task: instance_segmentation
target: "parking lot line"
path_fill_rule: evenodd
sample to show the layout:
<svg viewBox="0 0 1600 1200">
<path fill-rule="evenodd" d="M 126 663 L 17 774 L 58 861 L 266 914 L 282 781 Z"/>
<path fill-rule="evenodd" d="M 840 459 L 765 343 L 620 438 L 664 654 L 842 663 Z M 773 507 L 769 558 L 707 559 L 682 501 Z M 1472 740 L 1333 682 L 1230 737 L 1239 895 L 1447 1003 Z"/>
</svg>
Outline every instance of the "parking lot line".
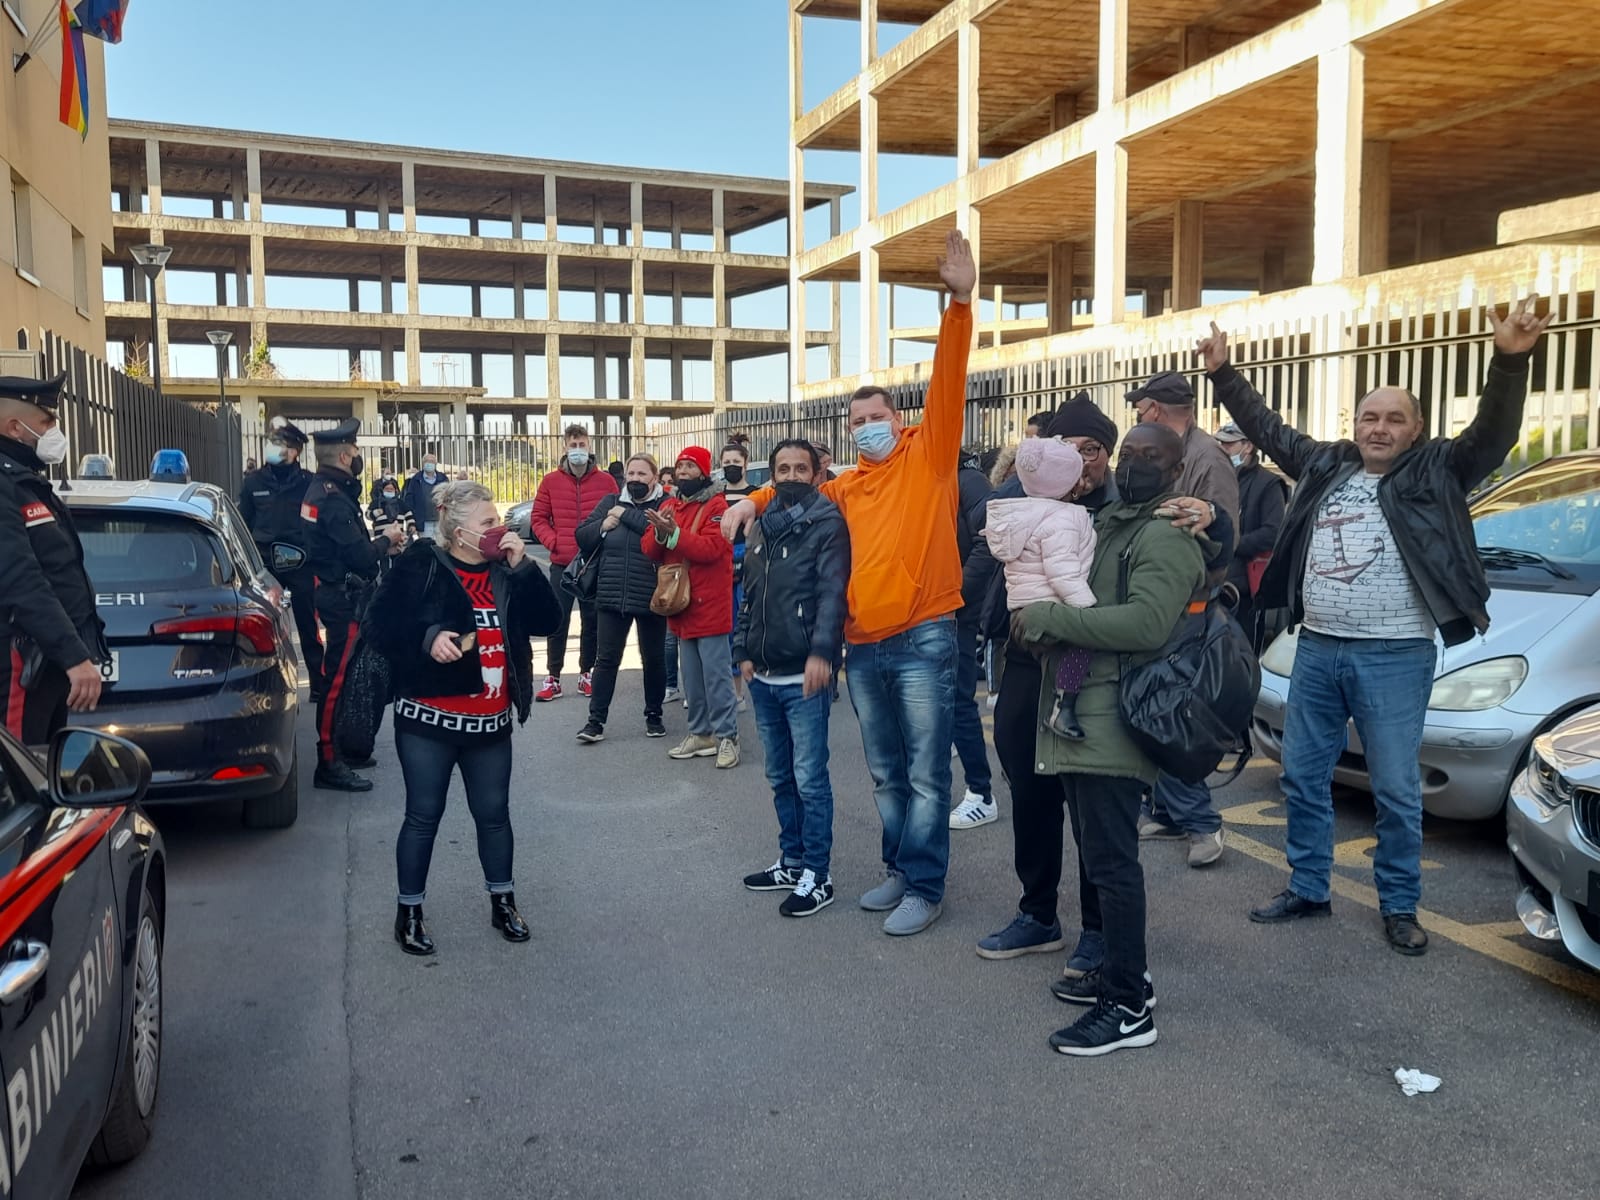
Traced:
<svg viewBox="0 0 1600 1200">
<path fill-rule="evenodd" d="M 1471 926 L 1425 909 L 1418 909 L 1418 918 L 1430 935 L 1440 937 L 1512 967 L 1534 975 L 1592 1001 L 1600 1002 L 1600 976 L 1541 954 L 1508 939 L 1507 934 L 1513 931 L 1513 923 L 1499 922 Z M 1226 843 L 1247 856 L 1287 873 L 1289 869 L 1282 850 L 1251 838 L 1230 827 L 1226 833 Z M 1376 912 L 1380 907 L 1376 889 L 1335 874 L 1331 879 L 1331 891 Z"/>
</svg>

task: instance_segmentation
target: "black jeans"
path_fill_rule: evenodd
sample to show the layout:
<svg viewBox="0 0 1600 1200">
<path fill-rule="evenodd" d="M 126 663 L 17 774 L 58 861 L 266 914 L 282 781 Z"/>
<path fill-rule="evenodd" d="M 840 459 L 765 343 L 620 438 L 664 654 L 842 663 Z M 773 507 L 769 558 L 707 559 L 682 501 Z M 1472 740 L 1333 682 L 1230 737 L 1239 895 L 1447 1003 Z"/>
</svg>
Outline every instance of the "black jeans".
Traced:
<svg viewBox="0 0 1600 1200">
<path fill-rule="evenodd" d="M 1145 787 L 1139 780 L 1087 775 L 1036 774 L 1036 740 L 1042 671 L 1038 661 L 1024 651 L 1008 648 L 995 717 L 995 747 L 1013 794 L 1014 865 L 1024 893 L 1018 909 L 1047 926 L 1056 923 L 1064 847 L 1064 806 L 1077 848 L 1081 928 L 1101 933 L 1107 946 L 1102 983 L 1105 994 L 1137 1010 L 1142 1004 L 1142 977 L 1145 970 L 1145 901 L 1142 871 L 1138 859 L 1137 818 Z"/>
<path fill-rule="evenodd" d="M 561 622 L 557 631 L 546 639 L 547 671 L 549 675 L 559 677 L 563 670 L 567 648 L 571 615 L 576 598 L 560 585 L 565 567 L 552 564 L 549 570 L 550 581 L 562 610 Z M 591 672 L 596 658 L 596 612 L 593 604 L 577 602 L 580 619 L 579 671 L 583 673 Z"/>
<path fill-rule="evenodd" d="M 513 891 L 513 834 L 509 819 L 509 787 L 512 759 L 512 740 L 509 736 L 483 744 L 464 746 L 397 729 L 394 740 L 406 787 L 406 813 L 396 844 L 399 903 L 420 904 L 424 898 L 432 851 L 454 771 L 459 766 L 469 808 L 477 830 L 477 847 L 487 890 L 492 893 Z"/>
<path fill-rule="evenodd" d="M 647 718 L 661 719 L 666 681 L 665 647 L 666 637 L 666 618 L 650 613 L 622 613 L 602 609 L 597 612 L 598 648 L 594 666 L 588 719 L 601 725 L 607 722 L 630 626 L 637 628 L 640 654 L 643 666 L 644 714 Z"/>
</svg>

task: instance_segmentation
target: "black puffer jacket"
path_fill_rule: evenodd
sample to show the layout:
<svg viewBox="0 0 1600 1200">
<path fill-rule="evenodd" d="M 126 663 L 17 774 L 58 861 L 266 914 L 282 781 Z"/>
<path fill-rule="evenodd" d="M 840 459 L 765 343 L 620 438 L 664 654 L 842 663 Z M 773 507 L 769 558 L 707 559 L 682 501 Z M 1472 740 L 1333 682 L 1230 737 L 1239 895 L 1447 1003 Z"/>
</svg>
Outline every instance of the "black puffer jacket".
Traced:
<svg viewBox="0 0 1600 1200">
<path fill-rule="evenodd" d="M 1476 416 L 1458 436 L 1421 441 L 1400 456 L 1378 484 L 1378 500 L 1399 551 L 1448 647 L 1487 630 L 1489 587 L 1479 557 L 1466 499 L 1468 491 L 1503 463 L 1519 436 L 1528 382 L 1528 355 L 1494 353 Z M 1256 598 L 1260 608 L 1289 607 L 1292 624 L 1303 618 L 1303 580 L 1315 518 L 1327 494 L 1363 467 L 1359 449 L 1353 441 L 1320 442 L 1287 426 L 1231 363 L 1210 374 L 1218 398 L 1251 442 L 1297 483 Z"/>
<path fill-rule="evenodd" d="M 757 674 L 773 676 L 800 675 L 809 656 L 825 658 L 836 667 L 840 664 L 850 568 L 849 536 L 841 511 L 830 499 L 814 493 L 794 525 L 770 541 L 759 520 L 752 528 L 747 542 L 743 602 L 738 613 L 733 648 L 734 662 L 753 661 Z"/>
<path fill-rule="evenodd" d="M 600 550 L 595 607 L 606 611 L 633 614 L 648 614 L 657 579 L 657 564 L 643 553 L 640 540 L 650 526 L 643 512 L 658 509 L 665 496 L 658 487 L 645 501 L 635 502 L 625 493 L 605 496 L 578 527 L 575 536 L 580 553 L 586 556 Z M 603 531 L 602 524 L 614 506 L 623 509 L 619 526 L 610 532 Z"/>
<path fill-rule="evenodd" d="M 440 630 L 471 631 L 477 627 L 471 600 L 456 575 L 450 558 L 430 540 L 412 543 L 385 576 L 363 621 L 362 632 L 391 663 L 395 696 L 403 697 L 473 695 L 484 687 L 478 651 L 474 648 L 452 664 L 434 662 L 429 651 Z M 560 625 L 561 609 L 546 575 L 530 557 L 514 570 L 493 562 L 490 566 L 491 584 L 503 631 L 510 687 L 519 722 L 526 722 L 531 709 L 534 687 L 530 638 L 551 633 Z"/>
</svg>

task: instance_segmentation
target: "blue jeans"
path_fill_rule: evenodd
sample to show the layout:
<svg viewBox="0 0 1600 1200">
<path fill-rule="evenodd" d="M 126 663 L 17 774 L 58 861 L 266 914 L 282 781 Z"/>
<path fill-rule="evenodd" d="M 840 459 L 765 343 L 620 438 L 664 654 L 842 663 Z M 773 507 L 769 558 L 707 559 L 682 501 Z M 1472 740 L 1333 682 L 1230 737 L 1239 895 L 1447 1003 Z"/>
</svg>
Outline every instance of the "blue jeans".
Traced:
<svg viewBox="0 0 1600 1200">
<path fill-rule="evenodd" d="M 957 652 L 955 620 L 945 617 L 928 620 L 877 643 L 847 645 L 846 670 L 850 696 L 860 724 L 866 761 L 874 782 L 874 797 L 883 826 L 882 853 L 885 867 L 904 876 L 908 892 L 935 904 L 942 900 L 948 863 L 952 730 Z"/>
<path fill-rule="evenodd" d="M 509 788 L 512 760 L 512 740 L 509 736 L 484 744 L 463 746 L 397 729 L 394 741 L 405 784 L 405 817 L 396 844 L 399 904 L 422 904 L 433 848 L 454 771 L 459 765 L 468 805 L 477 830 L 477 847 L 487 890 L 492 893 L 513 892 L 513 834 L 509 819 Z"/>
<path fill-rule="evenodd" d="M 782 865 L 796 871 L 810 869 L 819 882 L 829 879 L 834 803 L 830 780 L 828 728 L 832 702 L 829 688 L 806 698 L 801 684 L 772 685 L 755 678 L 748 688 L 764 755 L 766 776 L 771 787 L 779 824 L 779 843 Z"/>
<path fill-rule="evenodd" d="M 983 797 L 986 801 L 992 799 L 992 773 L 976 695 L 979 676 L 978 649 L 978 626 L 976 621 L 968 622 L 957 620 L 957 638 L 956 689 L 952 736 L 965 776 L 967 789 Z"/>
<path fill-rule="evenodd" d="M 668 690 L 678 689 L 680 684 L 679 673 L 679 642 L 677 637 L 668 630 L 665 640 L 665 666 L 666 686 Z"/>
<path fill-rule="evenodd" d="M 1328 901 L 1333 850 L 1332 774 L 1338 757 L 1346 748 L 1346 720 L 1353 721 L 1364 750 L 1377 814 L 1374 874 L 1382 914 L 1415 913 L 1421 893 L 1422 802 L 1418 759 L 1436 661 L 1435 643 L 1424 639 L 1341 639 L 1301 629 L 1294 666 L 1284 732 L 1282 785 L 1288 805 L 1287 857 L 1292 870 L 1290 889 L 1310 901 Z"/>
<path fill-rule="evenodd" d="M 1158 777 L 1151 796 L 1143 802 L 1142 812 L 1191 834 L 1210 834 L 1220 829 L 1223 823 L 1217 812 L 1208 786 L 1203 782 L 1190 784 L 1162 772 Z"/>
</svg>

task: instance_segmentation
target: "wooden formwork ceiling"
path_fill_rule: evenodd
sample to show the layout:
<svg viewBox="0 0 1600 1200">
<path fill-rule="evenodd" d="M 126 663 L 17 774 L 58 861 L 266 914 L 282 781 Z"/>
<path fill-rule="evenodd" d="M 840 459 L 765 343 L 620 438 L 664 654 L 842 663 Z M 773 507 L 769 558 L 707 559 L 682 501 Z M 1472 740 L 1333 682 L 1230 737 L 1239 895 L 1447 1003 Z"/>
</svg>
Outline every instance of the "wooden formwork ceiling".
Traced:
<svg viewBox="0 0 1600 1200">
<path fill-rule="evenodd" d="M 1095 159 L 1087 156 L 1045 173 L 996 195 L 980 205 L 980 248 L 983 279 L 989 283 L 1042 285 L 1048 273 L 1049 246 L 1056 242 L 1076 243 L 1074 274 L 1091 277 L 1095 218 Z"/>
<path fill-rule="evenodd" d="M 950 0 L 878 0 L 877 7 L 879 21 L 903 24 L 921 24 L 942 10 Z M 796 7 L 803 16 L 858 20 L 861 14 L 861 0 L 800 0 Z"/>
</svg>

